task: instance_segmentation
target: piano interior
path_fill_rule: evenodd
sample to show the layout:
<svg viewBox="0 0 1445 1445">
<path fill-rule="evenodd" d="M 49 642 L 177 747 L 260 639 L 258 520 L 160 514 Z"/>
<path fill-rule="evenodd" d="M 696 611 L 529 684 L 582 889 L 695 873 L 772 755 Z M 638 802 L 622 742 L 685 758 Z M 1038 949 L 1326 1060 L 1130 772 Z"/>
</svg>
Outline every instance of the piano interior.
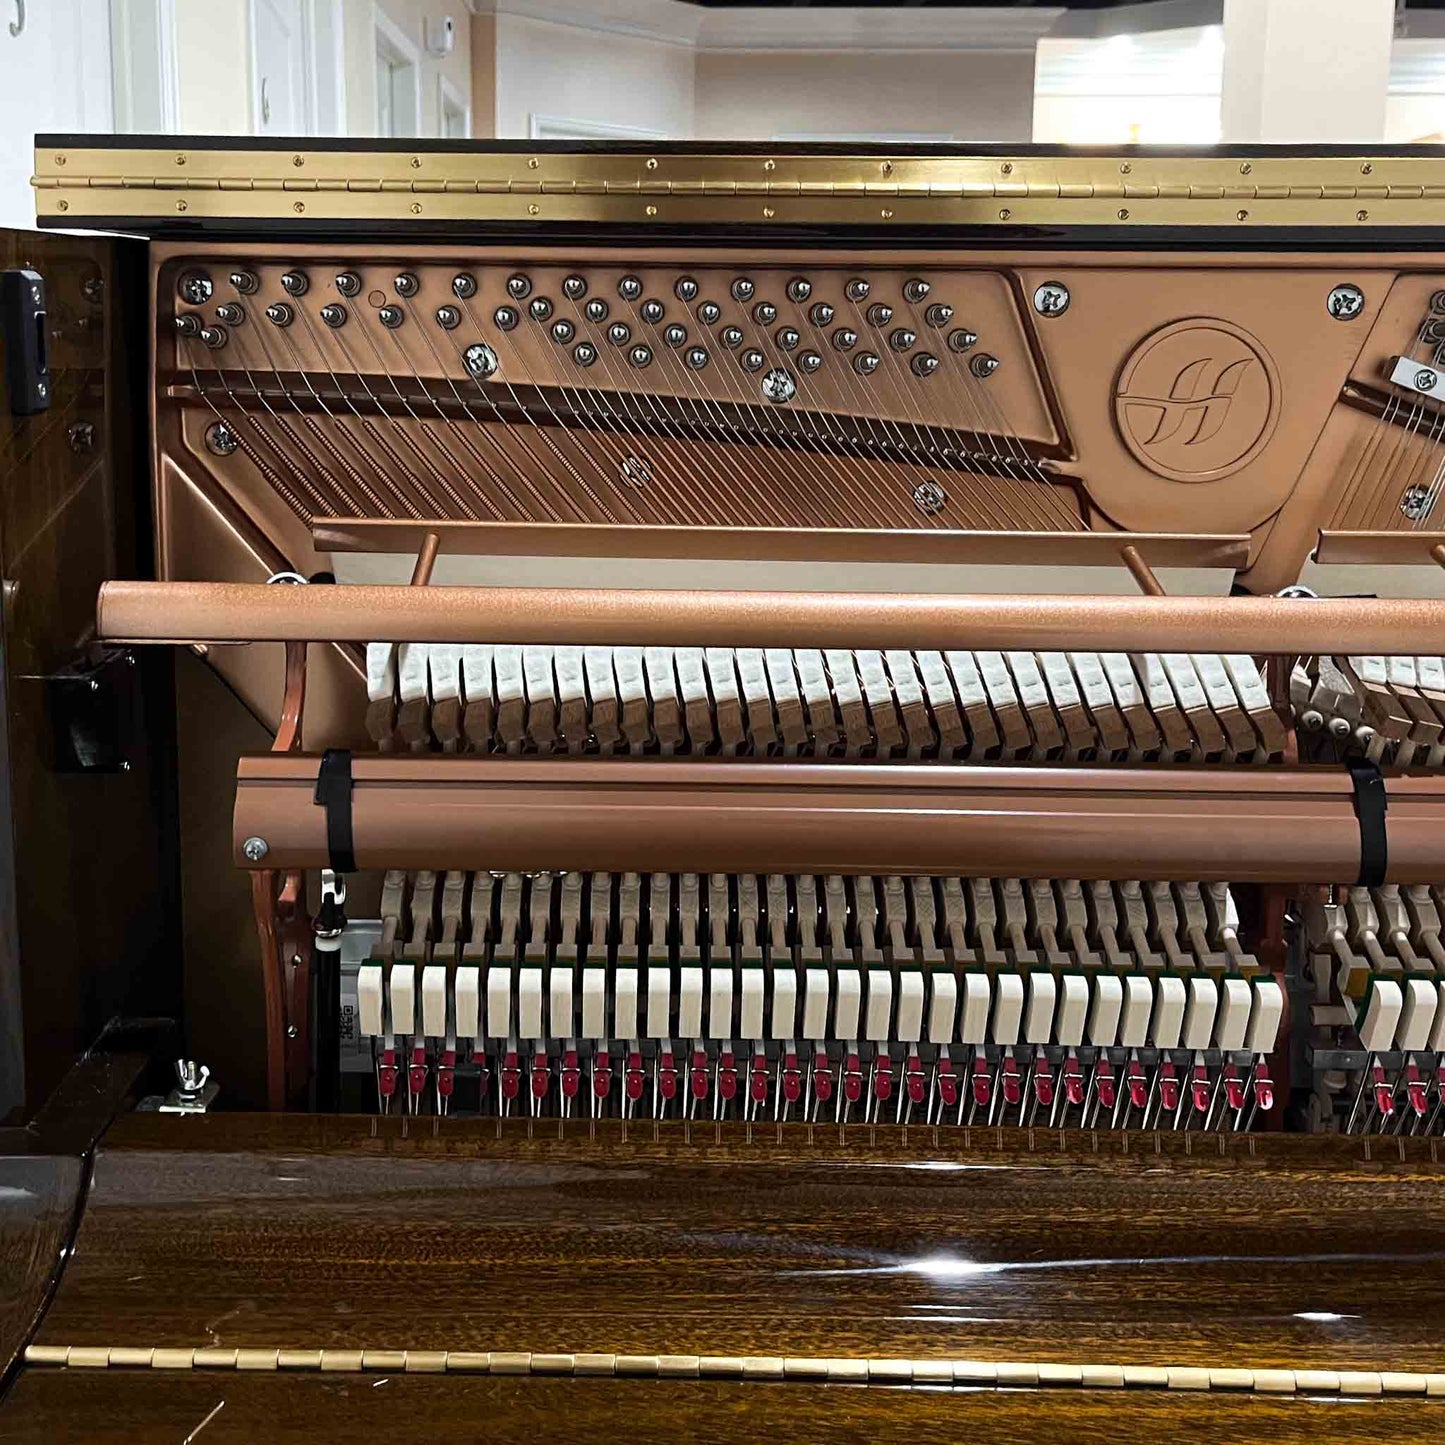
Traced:
<svg viewBox="0 0 1445 1445">
<path fill-rule="evenodd" d="M 839 156 L 801 146 L 718 157 L 687 149 L 195 150 L 180 182 L 160 152 L 42 136 L 36 163 L 42 221 L 142 232 L 150 242 L 48 241 L 59 451 L 99 406 L 106 467 L 135 466 L 86 517 L 121 543 L 48 542 L 13 603 L 84 580 L 88 621 L 39 656 L 75 786 L 112 791 L 68 826 L 159 839 L 150 928 L 122 879 L 91 900 L 131 991 L 47 1002 L 20 914 L 30 1100 L 71 1062 L 67 1040 L 138 998 L 178 1020 L 179 1075 L 151 1092 L 133 1068 L 96 1158 L 79 1246 L 27 1345 L 26 1389 L 81 1367 L 445 1372 L 467 1407 L 501 1408 L 503 1376 L 568 1377 L 573 1396 L 530 1396 L 537 1411 L 748 1409 L 808 1422 L 836 1383 L 1027 1391 L 1084 1419 L 1107 1387 L 1208 1391 L 1228 1432 L 1231 1390 L 1298 1401 L 1288 1428 L 1317 1430 L 1320 1398 L 1445 1394 L 1438 1338 L 1423 1321 L 1442 1271 L 1429 1237 L 1445 1112 L 1445 346 L 1445 276 L 1429 157 L 1374 155 L 1371 210 L 1320 175 L 1360 170 L 1352 153 L 1243 162 L 1235 154 Z M 178 1239 L 206 1304 L 122 1296 L 124 1269 L 159 1268 Z M 296 1310 L 343 1262 L 362 1296 L 355 1328 Z M 39 537 L 60 493 L 15 451 Z M 465 1213 L 452 1243 L 402 1223 L 432 1207 Z M 226 1241 L 252 1208 L 275 1256 Z M 459 1304 L 469 1269 L 511 1300 Z M 916 1391 L 892 1425 L 949 1418 Z M 611 1229 L 636 1271 L 605 1258 Z"/>
</svg>

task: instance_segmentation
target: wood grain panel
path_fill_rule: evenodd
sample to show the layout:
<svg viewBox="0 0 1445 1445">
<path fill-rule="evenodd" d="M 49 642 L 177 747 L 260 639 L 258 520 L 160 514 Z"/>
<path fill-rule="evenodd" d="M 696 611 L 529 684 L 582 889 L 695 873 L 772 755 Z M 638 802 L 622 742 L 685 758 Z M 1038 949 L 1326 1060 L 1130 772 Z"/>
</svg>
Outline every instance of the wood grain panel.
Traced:
<svg viewBox="0 0 1445 1445">
<path fill-rule="evenodd" d="M 848 1442 L 895 1438 L 1064 1439 L 1079 1445 L 1114 1445 L 1120 1439 L 1176 1437 L 1207 1445 L 1255 1438 L 1277 1442 L 1393 1442 L 1435 1431 L 1437 1402 L 1388 1399 L 1338 1400 L 1129 1392 L 913 1390 L 840 1386 L 752 1386 L 701 1382 L 373 1376 L 167 1374 L 26 1370 L 0 1409 L 0 1434 L 13 1445 L 196 1440 L 199 1445 L 253 1445 L 259 1438 L 278 1445 L 322 1439 L 461 1440 L 517 1441 L 736 1440 L 765 1429 L 785 1438 Z"/>
<path fill-rule="evenodd" d="M 1359 1141 L 1278 1140 L 1159 1145 L 1137 1135 L 1127 1155 L 1110 1139 L 1093 1154 L 1087 1136 L 916 1129 L 908 1142 L 873 1146 L 866 1131 L 746 1131 L 633 1130 L 563 1131 L 428 1121 L 420 1138 L 401 1139 L 396 1121 L 215 1118 L 126 1120 L 100 1154 L 75 1257 L 38 1339 L 44 1344 L 197 1347 L 381 1348 L 896 1357 L 1430 1371 L 1442 1368 L 1438 1305 L 1445 1282 L 1445 1199 L 1426 1145 L 1368 1162 Z"/>
<path fill-rule="evenodd" d="M 63 1261 L 63 1250 L 72 1225 L 82 1170 L 81 1161 L 75 1157 L 0 1156 L 0 1378 L 8 1370 L 36 1322 Z"/>
</svg>

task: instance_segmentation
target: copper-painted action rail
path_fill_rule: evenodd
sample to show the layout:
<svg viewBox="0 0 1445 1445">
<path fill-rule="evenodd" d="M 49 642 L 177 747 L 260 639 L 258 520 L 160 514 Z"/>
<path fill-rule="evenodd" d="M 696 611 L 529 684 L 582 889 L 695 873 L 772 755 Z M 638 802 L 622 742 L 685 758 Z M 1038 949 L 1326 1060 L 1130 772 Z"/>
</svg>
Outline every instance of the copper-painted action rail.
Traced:
<svg viewBox="0 0 1445 1445">
<path fill-rule="evenodd" d="M 255 641 L 492 643 L 886 648 L 1248 653 L 1258 655 L 1415 654 L 1445 651 L 1445 599 L 1303 599 L 1235 597 L 869 594 L 617 589 L 345 585 L 271 586 L 245 583 L 112 581 L 101 586 L 97 614 L 101 639 L 135 643 L 239 643 Z"/>
<path fill-rule="evenodd" d="M 1334 767 L 1231 770 L 1152 767 L 1124 770 L 726 761 L 486 759 L 378 755 L 353 758 L 352 822 L 357 866 L 361 869 L 911 874 L 1286 883 L 1353 883 L 1360 873 L 1360 831 L 1349 774 Z M 270 754 L 240 760 L 233 831 L 235 860 L 243 868 L 312 869 L 328 866 L 326 810 L 316 804 L 317 757 Z M 1445 876 L 1445 776 L 1390 774 L 1388 778 L 1389 882 L 1425 884 Z"/>
</svg>

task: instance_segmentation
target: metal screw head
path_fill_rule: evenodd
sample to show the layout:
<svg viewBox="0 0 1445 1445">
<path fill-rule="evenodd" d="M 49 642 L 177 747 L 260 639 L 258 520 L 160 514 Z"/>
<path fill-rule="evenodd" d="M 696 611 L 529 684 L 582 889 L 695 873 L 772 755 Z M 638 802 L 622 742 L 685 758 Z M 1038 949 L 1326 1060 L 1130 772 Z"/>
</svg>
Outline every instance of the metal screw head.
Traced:
<svg viewBox="0 0 1445 1445">
<path fill-rule="evenodd" d="M 796 394 L 797 386 L 795 378 L 788 369 L 781 367 L 773 367 L 761 378 L 760 385 L 761 393 L 766 400 L 775 404 L 787 403 Z"/>
<path fill-rule="evenodd" d="M 1432 510 L 1433 504 L 1430 487 L 1416 483 L 1405 490 L 1400 501 L 1400 511 L 1410 521 L 1421 521 Z"/>
<path fill-rule="evenodd" d="M 912 498 L 915 507 L 924 514 L 931 515 L 940 512 L 947 499 L 947 493 L 937 482 L 930 480 L 921 483 L 914 488 Z"/>
<path fill-rule="evenodd" d="M 238 449 L 239 441 L 236 435 L 225 422 L 216 421 L 205 432 L 205 445 L 212 454 L 220 456 L 229 456 Z"/>
<path fill-rule="evenodd" d="M 1358 286 L 1350 283 L 1343 283 L 1332 288 L 1327 297 L 1327 310 L 1330 316 L 1337 320 L 1345 321 L 1354 319 L 1361 314 L 1365 300 L 1364 294 Z"/>
<path fill-rule="evenodd" d="M 290 1040 L 294 1040 L 299 1037 L 299 1030 L 296 1025 L 292 1024 L 287 1026 L 286 1031 L 286 1037 Z"/>
<path fill-rule="evenodd" d="M 265 858 L 270 850 L 266 840 L 257 836 L 252 836 L 243 843 L 242 850 L 244 857 L 251 862 L 258 862 Z"/>
<path fill-rule="evenodd" d="M 464 364 L 469 374 L 476 378 L 483 379 L 494 374 L 498 368 L 498 359 L 495 351 L 488 344 L 479 342 L 468 346 L 463 353 Z"/>
<path fill-rule="evenodd" d="M 1062 283 L 1055 281 L 1047 281 L 1037 287 L 1033 295 L 1033 307 L 1039 315 L 1045 317 L 1056 317 L 1061 315 L 1069 308 L 1071 297 L 1068 288 Z"/>
<path fill-rule="evenodd" d="M 70 449 L 79 454 L 85 454 L 93 450 L 95 439 L 95 429 L 93 423 L 86 421 L 80 421 L 72 424 L 68 429 L 67 436 Z"/>
<path fill-rule="evenodd" d="M 1422 392 L 1429 392 L 1434 390 L 1439 380 L 1439 374 L 1431 368 L 1420 368 L 1415 374 L 1413 380 L 1416 389 Z"/>
</svg>

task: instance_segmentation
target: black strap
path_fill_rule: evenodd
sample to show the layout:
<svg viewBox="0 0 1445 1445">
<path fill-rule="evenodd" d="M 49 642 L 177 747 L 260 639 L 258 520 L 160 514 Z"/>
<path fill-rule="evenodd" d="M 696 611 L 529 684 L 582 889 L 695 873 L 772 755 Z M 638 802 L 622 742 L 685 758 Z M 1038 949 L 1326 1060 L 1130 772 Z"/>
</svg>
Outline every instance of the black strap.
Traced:
<svg viewBox="0 0 1445 1445">
<path fill-rule="evenodd" d="M 1388 802 L 1384 776 L 1376 762 L 1353 758 L 1346 763 L 1354 789 L 1354 809 L 1360 830 L 1360 873 L 1356 886 L 1375 887 L 1383 885 L 1387 875 L 1388 853 L 1386 818 Z"/>
<path fill-rule="evenodd" d="M 356 871 L 353 843 L 352 800 L 353 785 L 351 752 L 344 749 L 329 749 L 324 752 L 318 771 L 314 802 L 326 809 L 327 842 L 330 869 L 338 875 Z"/>
</svg>

